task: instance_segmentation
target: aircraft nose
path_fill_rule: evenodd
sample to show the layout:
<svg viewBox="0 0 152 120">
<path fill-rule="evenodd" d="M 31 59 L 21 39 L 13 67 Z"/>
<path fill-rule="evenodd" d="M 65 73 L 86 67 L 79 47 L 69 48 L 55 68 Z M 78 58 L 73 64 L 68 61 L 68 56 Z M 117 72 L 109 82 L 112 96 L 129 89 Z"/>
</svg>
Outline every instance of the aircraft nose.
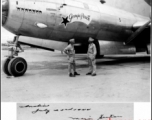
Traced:
<svg viewBox="0 0 152 120">
<path fill-rule="evenodd" d="M 2 0 L 2 24 L 3 26 L 6 22 L 8 16 L 9 8 L 9 1 L 7 0 Z"/>
</svg>

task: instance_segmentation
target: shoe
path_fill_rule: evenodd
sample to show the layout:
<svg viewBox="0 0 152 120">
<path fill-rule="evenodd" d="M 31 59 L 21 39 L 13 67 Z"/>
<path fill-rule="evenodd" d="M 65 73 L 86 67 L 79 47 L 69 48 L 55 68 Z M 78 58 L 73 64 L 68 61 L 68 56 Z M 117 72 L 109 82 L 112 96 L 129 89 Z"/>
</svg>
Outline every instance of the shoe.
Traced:
<svg viewBox="0 0 152 120">
<path fill-rule="evenodd" d="M 75 77 L 75 74 L 74 76 L 71 72 L 69 75 L 69 77 Z"/>
<path fill-rule="evenodd" d="M 75 72 L 74 71 L 74 75 L 81 75 L 79 73 Z"/>
<path fill-rule="evenodd" d="M 92 76 L 96 76 L 96 73 L 93 73 Z"/>
<path fill-rule="evenodd" d="M 93 73 L 88 72 L 90 73 L 85 74 L 87 75 L 91 75 Z"/>
</svg>

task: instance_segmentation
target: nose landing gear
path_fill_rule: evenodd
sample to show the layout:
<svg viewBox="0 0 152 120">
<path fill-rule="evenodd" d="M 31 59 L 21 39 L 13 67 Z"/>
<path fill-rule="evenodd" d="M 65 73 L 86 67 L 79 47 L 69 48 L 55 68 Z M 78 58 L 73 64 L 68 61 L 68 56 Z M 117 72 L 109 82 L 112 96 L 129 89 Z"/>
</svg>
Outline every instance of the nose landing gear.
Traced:
<svg viewBox="0 0 152 120">
<path fill-rule="evenodd" d="M 26 73 L 27 67 L 27 63 L 24 58 L 20 57 L 18 57 L 18 54 L 19 52 L 16 48 L 12 47 L 8 50 L 12 52 L 11 53 L 9 56 L 8 55 L 3 64 L 3 72 L 8 76 L 13 76 L 18 77 L 24 75 L 25 71 Z"/>
</svg>

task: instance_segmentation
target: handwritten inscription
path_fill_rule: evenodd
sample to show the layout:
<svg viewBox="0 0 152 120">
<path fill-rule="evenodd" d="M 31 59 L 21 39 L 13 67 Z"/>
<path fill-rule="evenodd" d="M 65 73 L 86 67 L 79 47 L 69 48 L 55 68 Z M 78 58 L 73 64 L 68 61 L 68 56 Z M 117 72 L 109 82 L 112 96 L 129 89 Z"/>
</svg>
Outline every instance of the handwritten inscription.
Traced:
<svg viewBox="0 0 152 120">
<path fill-rule="evenodd" d="M 100 119 L 96 119 L 98 120 L 106 118 L 117 118 L 120 117 L 119 118 L 123 116 L 120 116 L 111 115 L 107 117 L 102 114 L 99 118 Z"/>
<path fill-rule="evenodd" d="M 78 118 L 68 117 L 74 120 L 93 120 L 93 118 Z"/>
<path fill-rule="evenodd" d="M 40 113 L 49 114 L 51 111 L 51 110 L 47 108 L 50 108 L 50 105 L 46 104 L 39 104 L 37 105 L 32 105 L 18 106 L 23 109 L 27 109 L 32 108 L 31 112 L 32 114 L 36 114 Z M 79 108 L 66 108 L 64 109 L 53 109 L 52 111 L 57 112 L 69 111 L 70 112 L 75 111 L 86 112 L 91 110 L 91 108 L 83 108 L 77 109 Z M 112 115 L 107 116 L 103 114 L 101 114 L 98 118 L 98 119 L 95 119 L 97 120 L 107 119 L 111 120 L 113 118 L 121 118 L 122 116 L 115 115 L 111 114 Z M 73 120 L 96 120 L 90 116 L 88 117 L 81 117 L 83 118 L 75 117 L 68 117 Z"/>
<path fill-rule="evenodd" d="M 34 111 L 31 112 L 34 114 L 38 113 L 39 112 L 45 112 L 43 113 L 47 114 L 51 111 L 47 109 L 43 110 L 38 109 Z"/>
<path fill-rule="evenodd" d="M 33 106 L 28 105 L 24 106 L 20 106 L 20 108 L 28 108 L 41 107 L 49 107 L 49 105 L 45 105 L 44 103 L 44 105 L 40 104 Z"/>
<path fill-rule="evenodd" d="M 47 114 L 51 111 L 48 109 L 43 109 L 45 110 L 39 109 L 37 109 L 31 112 L 34 114 L 35 114 L 39 112 L 45 112 L 43 113 Z M 87 110 L 88 111 L 92 109 L 76 109 L 70 108 L 72 109 L 59 109 L 61 110 L 57 109 L 53 111 L 65 111 L 63 110 L 68 111 L 70 110 L 77 111 L 75 110 L 79 111 L 83 111 Z"/>
<path fill-rule="evenodd" d="M 56 109 L 53 111 L 90 111 L 92 109 L 79 109 L 71 108 L 69 109 L 62 109 L 58 110 L 60 109 Z"/>
</svg>

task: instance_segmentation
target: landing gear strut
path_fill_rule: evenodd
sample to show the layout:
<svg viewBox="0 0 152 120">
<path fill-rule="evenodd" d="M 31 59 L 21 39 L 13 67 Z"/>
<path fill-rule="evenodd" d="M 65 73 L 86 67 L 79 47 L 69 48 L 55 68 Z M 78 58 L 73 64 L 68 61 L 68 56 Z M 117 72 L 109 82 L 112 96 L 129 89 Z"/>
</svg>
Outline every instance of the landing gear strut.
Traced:
<svg viewBox="0 0 152 120">
<path fill-rule="evenodd" d="M 27 63 L 24 58 L 20 57 L 18 57 L 18 53 L 21 52 L 17 50 L 17 47 L 12 46 L 14 47 L 9 48 L 10 53 L 11 51 L 10 55 L 8 55 L 3 64 L 3 69 L 4 73 L 8 76 L 14 76 L 16 77 L 24 75 L 25 71 L 26 73 L 27 67 Z"/>
</svg>

